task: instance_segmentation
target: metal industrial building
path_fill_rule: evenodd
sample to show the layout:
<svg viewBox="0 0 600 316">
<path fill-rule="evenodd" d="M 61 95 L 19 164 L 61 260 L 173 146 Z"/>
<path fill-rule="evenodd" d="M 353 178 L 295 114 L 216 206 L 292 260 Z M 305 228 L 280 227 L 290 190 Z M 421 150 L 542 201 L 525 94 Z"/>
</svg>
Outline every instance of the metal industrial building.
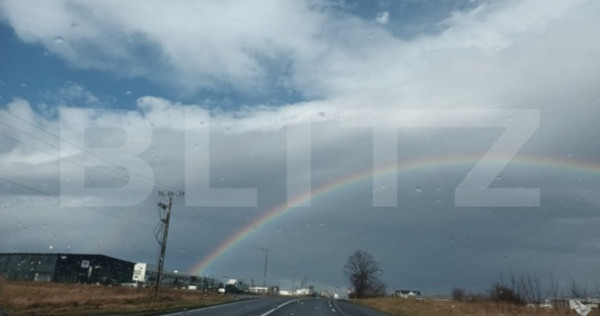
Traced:
<svg viewBox="0 0 600 316">
<path fill-rule="evenodd" d="M 158 270 L 156 266 L 143 263 L 135 263 L 103 255 L 93 254 L 49 253 L 0 253 L 0 276 L 10 280 L 51 282 L 139 286 L 146 286 L 153 285 L 156 281 Z M 160 285 L 167 287 L 187 287 L 205 291 L 218 291 L 218 280 L 212 278 L 192 276 L 182 273 L 164 271 Z"/>
<path fill-rule="evenodd" d="M 12 280 L 49 281 L 65 283 L 104 284 L 115 284 L 132 282 L 134 263 L 118 259 L 103 255 L 91 254 L 74 254 L 56 253 L 52 254 L 38 253 L 6 253 L 0 255 L 0 275 Z"/>
</svg>

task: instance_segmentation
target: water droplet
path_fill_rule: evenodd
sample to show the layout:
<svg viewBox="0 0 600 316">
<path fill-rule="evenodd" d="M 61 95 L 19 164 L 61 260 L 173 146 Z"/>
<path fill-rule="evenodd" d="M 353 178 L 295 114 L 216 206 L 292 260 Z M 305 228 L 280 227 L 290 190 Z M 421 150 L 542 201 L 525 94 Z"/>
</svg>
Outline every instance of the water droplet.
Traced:
<svg viewBox="0 0 600 316">
<path fill-rule="evenodd" d="M 62 44 L 64 42 L 64 38 L 60 36 L 59 36 L 55 38 L 54 41 L 57 44 Z"/>
<path fill-rule="evenodd" d="M 324 111 L 320 111 L 322 112 L 319 112 L 319 114 L 321 117 L 325 117 L 326 113 Z"/>
<path fill-rule="evenodd" d="M 415 190 L 416 193 L 421 193 L 422 191 L 423 190 L 419 187 L 416 187 Z"/>
<path fill-rule="evenodd" d="M 51 251 L 53 249 L 53 245 L 50 245 L 49 248 Z"/>
</svg>

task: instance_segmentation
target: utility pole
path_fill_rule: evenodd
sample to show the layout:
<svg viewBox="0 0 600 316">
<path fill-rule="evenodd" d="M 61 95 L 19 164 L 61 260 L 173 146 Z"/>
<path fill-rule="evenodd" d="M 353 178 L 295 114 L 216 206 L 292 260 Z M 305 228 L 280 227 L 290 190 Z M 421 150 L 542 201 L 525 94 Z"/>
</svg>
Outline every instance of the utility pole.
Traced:
<svg viewBox="0 0 600 316">
<path fill-rule="evenodd" d="M 267 248 L 261 248 L 262 251 L 265 251 L 264 271 L 263 279 L 264 277 L 263 283 L 263 287 L 266 287 L 267 271 L 268 255 L 269 249 Z"/>
<path fill-rule="evenodd" d="M 158 203 L 158 206 L 166 212 L 165 218 L 159 219 L 163 222 L 164 226 L 162 237 L 160 252 L 158 260 L 158 273 L 155 286 L 154 292 L 154 296 L 157 297 L 159 296 L 159 289 L 162 278 L 163 271 L 165 258 L 166 249 L 168 233 L 172 204 L 174 193 L 172 192 L 167 192 L 166 194 L 161 191 L 160 190 L 159 195 L 164 196 L 164 195 L 168 196 L 168 200 L 167 204 L 162 203 Z M 183 196 L 183 191 L 178 194 Z"/>
</svg>

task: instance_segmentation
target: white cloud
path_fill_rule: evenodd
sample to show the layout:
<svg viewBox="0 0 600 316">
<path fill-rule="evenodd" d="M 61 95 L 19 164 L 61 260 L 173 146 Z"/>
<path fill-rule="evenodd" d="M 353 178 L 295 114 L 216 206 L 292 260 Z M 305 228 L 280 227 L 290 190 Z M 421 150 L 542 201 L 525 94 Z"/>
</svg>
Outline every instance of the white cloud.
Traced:
<svg viewBox="0 0 600 316">
<path fill-rule="evenodd" d="M 387 24 L 389 21 L 389 13 L 390 12 L 386 11 L 378 14 L 375 20 L 379 23 L 382 24 Z"/>
<path fill-rule="evenodd" d="M 144 76 L 191 92 L 201 88 L 232 89 L 248 94 L 270 92 L 268 85 L 274 77 L 282 77 L 276 81 L 298 91 L 308 98 L 345 97 L 356 100 L 406 106 L 473 106 L 510 103 L 505 96 L 535 80 L 570 88 L 575 76 L 583 74 L 593 80 L 600 67 L 594 58 L 600 49 L 597 39 L 598 22 L 593 16 L 598 4 L 592 1 L 512 1 L 493 5 L 486 3 L 473 10 L 455 14 L 441 24 L 446 28 L 440 35 L 417 37 L 410 41 L 399 40 L 386 30 L 353 16 L 335 13 L 314 1 L 198 2 L 152 2 L 126 1 L 81 2 L 64 0 L 59 2 L 43 3 L 24 1 L 6 1 L 4 7 L 5 19 L 13 26 L 20 37 L 29 42 L 40 42 L 50 51 L 61 56 L 75 66 L 112 71 L 127 76 Z M 536 94 L 549 91 L 546 83 L 523 92 L 517 95 Z M 268 60 L 282 62 L 285 71 L 268 66 Z M 380 22 L 388 21 L 390 12 L 382 12 L 378 18 Z"/>
<path fill-rule="evenodd" d="M 164 2 L 130 1 L 83 2 L 66 0 L 52 4 L 40 4 L 33 2 L 8 1 L 5 5 L 6 18 L 15 28 L 21 38 L 29 42 L 41 42 L 50 50 L 78 67 L 111 70 L 127 76 L 146 75 L 160 78 L 164 82 L 175 80 L 175 85 L 193 89 L 224 85 L 247 91 L 259 86 L 268 74 L 261 60 L 284 57 L 295 61 L 299 54 L 308 55 L 323 53 L 317 40 L 323 21 L 323 15 L 317 10 L 312 10 L 310 2 L 296 1 L 283 2 L 275 1 L 233 2 L 192 1 Z M 150 64 L 146 63 L 142 56 L 150 56 L 154 61 Z"/>
</svg>

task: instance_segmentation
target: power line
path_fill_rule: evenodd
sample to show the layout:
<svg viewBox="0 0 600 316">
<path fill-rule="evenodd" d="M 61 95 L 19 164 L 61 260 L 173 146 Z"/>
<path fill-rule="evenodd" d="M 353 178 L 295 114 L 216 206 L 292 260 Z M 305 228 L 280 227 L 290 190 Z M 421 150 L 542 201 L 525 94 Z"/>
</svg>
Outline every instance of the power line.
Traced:
<svg viewBox="0 0 600 316">
<path fill-rule="evenodd" d="M 152 228 L 154 227 L 138 222 L 122 217 L 109 213 L 103 211 L 98 209 L 83 205 L 77 202 L 62 197 L 60 198 L 38 189 L 4 178 L 0 177 L 0 180 L 10 184 L 22 187 L 34 192 L 50 197 L 54 198 L 60 201 L 61 199 L 78 206 L 85 209 L 104 215 L 117 219 L 125 221 L 134 224 L 148 228 Z"/>
<path fill-rule="evenodd" d="M 74 143 L 48 130 L 17 115 L 12 113 L 5 110 L 0 110 L 1 111 L 31 126 L 36 128 L 41 131 L 58 139 L 90 155 L 95 157 L 101 161 L 107 162 L 109 166 L 120 167 L 120 166 L 109 160 L 103 157 L 99 156 L 85 148 Z M 14 126 L 1 121 L 0 123 L 28 136 L 38 140 L 52 147 L 62 150 L 59 146 L 52 144 Z M 165 189 L 176 191 L 178 190 L 156 181 L 136 172 L 131 172 L 131 174 L 136 174 L 139 178 L 144 179 L 153 184 L 153 186 L 156 185 Z M 93 164 L 99 164 L 96 162 L 92 161 L 88 159 L 79 158 Z"/>
<path fill-rule="evenodd" d="M 61 158 L 59 154 L 55 154 L 24 142 L 11 136 L 6 135 L 0 133 L 0 136 L 2 136 L 13 141 L 20 143 L 23 145 L 56 158 L 84 168 L 86 168 L 86 166 L 82 164 L 75 162 L 68 158 Z M 97 169 L 86 169 L 99 174 L 104 175 L 120 181 L 124 182 L 128 180 L 133 183 L 138 185 L 152 189 L 154 188 L 154 186 L 150 186 L 144 183 L 136 183 L 134 178 L 127 179 L 125 178 L 120 178 L 117 176 L 106 173 L 101 171 Z"/>
<path fill-rule="evenodd" d="M 123 217 L 118 216 L 101 210 L 99 209 L 87 206 L 72 200 L 61 197 L 60 198 L 56 196 L 35 188 L 30 186 L 19 183 L 2 177 L 0 177 L 0 181 L 3 181 L 12 185 L 18 186 L 40 194 L 49 197 L 53 198 L 60 201 L 61 199 L 84 209 L 103 215 L 108 216 L 112 218 L 120 220 L 143 227 L 155 230 L 155 227 Z M 182 236 L 176 232 L 172 232 L 177 238 L 190 244 L 195 246 L 198 244 L 193 241 Z"/>
<path fill-rule="evenodd" d="M 64 143 L 80 150 L 80 152 L 75 151 L 68 153 L 68 156 L 73 156 L 84 162 L 99 165 L 98 161 L 108 162 L 108 166 L 121 167 L 113 162 L 97 155 L 94 153 L 46 129 L 19 116 L 4 110 L 0 110 L 5 113 L 41 131 L 46 135 L 52 136 Z M 1 124 L 33 139 L 59 150 L 59 154 L 55 154 L 47 150 L 34 146 L 12 136 L 0 133 L 0 135 L 15 142 L 22 144 L 28 147 L 56 158 L 81 167 L 86 168 L 82 163 L 66 158 L 61 158 L 60 154 L 64 152 L 63 148 L 22 129 L 14 125 L 9 124 L 0 120 Z M 152 228 L 155 237 L 159 242 L 162 236 L 161 249 L 161 256 L 162 259 L 161 266 L 164 262 L 164 254 L 168 229 L 168 223 L 161 221 L 155 228 L 151 226 L 93 208 L 81 204 L 61 197 L 61 199 L 88 210 L 117 219 L 148 228 Z M 99 174 L 105 175 L 120 181 L 128 181 L 135 184 L 153 189 L 155 186 L 171 189 L 173 188 L 155 181 L 136 172 L 127 172 L 123 174 L 113 169 L 107 169 L 113 173 L 111 174 L 95 169 L 87 169 Z M 57 197 L 40 190 L 4 178 L 0 178 L 5 182 L 23 187 L 40 194 L 58 199 Z M 204 214 L 206 220 L 199 220 L 208 224 L 209 228 L 215 232 L 223 234 L 222 230 L 216 228 L 215 220 Z M 198 244 L 173 232 L 178 238 L 195 246 Z M 88 158 L 89 157 L 95 157 L 96 162 Z M 137 177 L 129 177 L 129 175 L 137 175 Z M 80 153 L 87 153 L 86 157 Z M 159 232 L 163 230 L 162 234 Z"/>
</svg>

